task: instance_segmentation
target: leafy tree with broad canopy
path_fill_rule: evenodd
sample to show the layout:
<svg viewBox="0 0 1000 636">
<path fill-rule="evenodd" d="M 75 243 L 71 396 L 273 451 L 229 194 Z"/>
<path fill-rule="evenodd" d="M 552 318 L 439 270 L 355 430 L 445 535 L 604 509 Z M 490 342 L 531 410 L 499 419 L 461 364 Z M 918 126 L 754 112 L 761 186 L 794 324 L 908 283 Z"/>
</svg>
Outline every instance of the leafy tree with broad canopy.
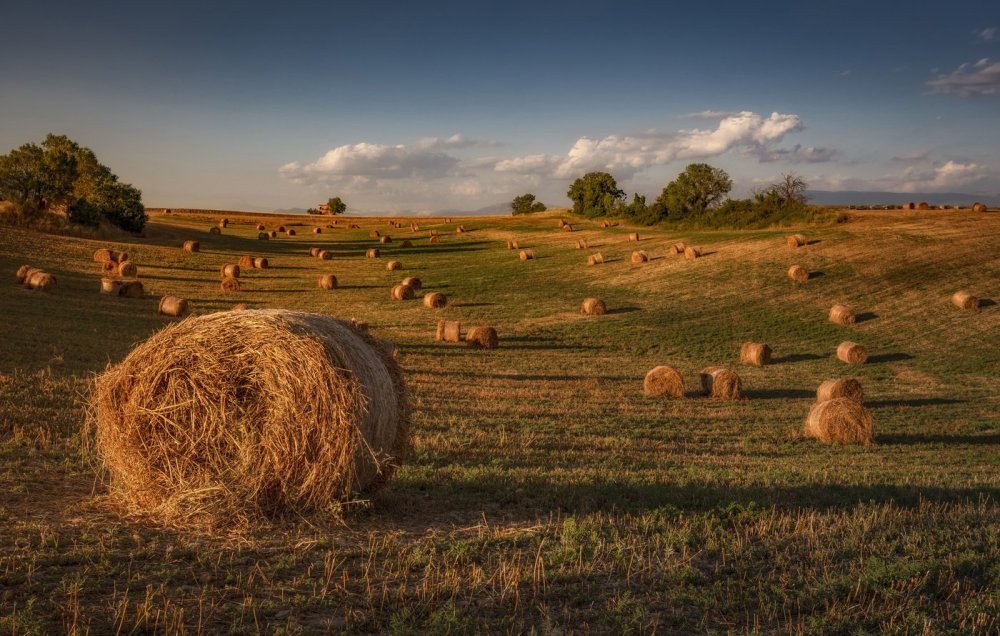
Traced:
<svg viewBox="0 0 1000 636">
<path fill-rule="evenodd" d="M 347 208 L 346 203 L 344 203 L 340 197 L 333 197 L 328 199 L 327 205 L 329 206 L 331 215 L 339 215 L 345 213 Z"/>
<path fill-rule="evenodd" d="M 531 193 L 527 193 L 513 199 L 511 203 L 512 215 L 518 215 L 544 211 L 548 208 L 541 202 L 537 201 L 535 195 Z"/>
<path fill-rule="evenodd" d="M 668 184 L 653 204 L 652 209 L 657 217 L 673 220 L 679 220 L 699 215 L 721 204 L 732 188 L 732 180 L 724 170 L 702 163 L 695 163 L 687 166 L 683 172 L 678 175 L 676 179 Z"/>
<path fill-rule="evenodd" d="M 591 172 L 577 179 L 570 187 L 567 195 L 573 202 L 573 210 L 575 214 L 590 218 L 614 214 L 625 199 L 625 192 L 619 189 L 613 176 L 605 172 Z"/>
</svg>

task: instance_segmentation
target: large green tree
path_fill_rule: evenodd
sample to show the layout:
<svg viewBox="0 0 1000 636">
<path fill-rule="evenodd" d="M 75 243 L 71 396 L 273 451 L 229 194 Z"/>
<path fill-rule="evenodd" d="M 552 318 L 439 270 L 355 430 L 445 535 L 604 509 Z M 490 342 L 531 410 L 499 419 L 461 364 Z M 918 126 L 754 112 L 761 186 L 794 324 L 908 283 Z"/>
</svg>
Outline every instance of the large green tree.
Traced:
<svg viewBox="0 0 1000 636">
<path fill-rule="evenodd" d="M 330 215 L 339 215 L 345 213 L 347 208 L 346 203 L 343 202 L 340 197 L 333 197 L 329 198 L 327 203 L 330 209 Z"/>
<path fill-rule="evenodd" d="M 516 197 L 511 202 L 512 215 L 518 215 L 544 211 L 547 209 L 544 204 L 536 200 L 535 194 L 527 193 Z"/>
<path fill-rule="evenodd" d="M 577 179 L 570 187 L 567 195 L 573 202 L 573 213 L 590 218 L 614 214 L 625 197 L 625 193 L 619 189 L 613 176 L 605 172 L 591 172 Z"/>
<path fill-rule="evenodd" d="M 732 188 L 732 180 L 724 170 L 702 163 L 695 163 L 687 166 L 684 171 L 665 187 L 652 206 L 653 211 L 657 217 L 678 220 L 700 215 L 721 204 Z"/>
</svg>

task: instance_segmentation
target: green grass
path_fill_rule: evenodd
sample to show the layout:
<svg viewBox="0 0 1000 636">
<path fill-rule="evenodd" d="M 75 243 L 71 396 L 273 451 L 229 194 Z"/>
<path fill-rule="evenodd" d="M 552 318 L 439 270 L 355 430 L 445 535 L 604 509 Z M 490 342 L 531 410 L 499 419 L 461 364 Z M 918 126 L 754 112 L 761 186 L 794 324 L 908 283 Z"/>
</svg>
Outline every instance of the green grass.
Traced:
<svg viewBox="0 0 1000 636">
<path fill-rule="evenodd" d="M 55 273 L 60 284 L 50 295 L 7 286 L 0 298 L 0 633 L 171 633 L 478 633 L 997 633 L 1000 613 L 1000 397 L 994 380 L 1000 365 L 1000 305 L 964 313 L 948 303 L 957 288 L 1000 301 L 1000 218 L 962 212 L 856 213 L 849 224 L 799 229 L 815 242 L 794 252 L 784 246 L 784 230 L 682 232 L 640 228 L 640 246 L 655 258 L 640 267 L 629 263 L 628 229 L 575 220 L 576 233 L 560 232 L 554 213 L 504 219 L 460 219 L 471 232 L 459 234 L 441 220 L 422 220 L 418 234 L 366 219 L 360 228 L 308 233 L 315 219 L 296 217 L 298 236 L 256 241 L 257 216 L 237 216 L 221 237 L 207 234 L 216 217 L 198 213 L 155 215 L 144 239 L 112 243 L 5 228 L 0 245 L 0 269 L 11 274 L 24 262 Z M 90 378 L 170 320 L 156 315 L 156 300 L 167 292 L 189 299 L 196 314 L 227 309 L 236 303 L 314 311 L 367 321 L 376 335 L 396 342 L 414 404 L 413 453 L 390 487 L 331 526 L 288 521 L 241 539 L 192 534 L 121 516 L 82 449 L 81 424 Z M 801 425 L 822 379 L 859 376 L 876 422 L 875 446 L 827 447 L 801 436 Z M 149 296 L 141 301 L 100 296 L 93 250 L 107 246 L 132 253 Z M 434 324 L 441 317 L 497 326 L 502 347 L 487 353 L 433 342 Z M 713 364 L 728 364 L 742 376 L 748 399 L 728 404 L 697 396 L 698 370 Z M 656 364 L 671 364 L 686 378 L 689 396 L 677 401 L 646 399 L 641 392 L 643 374 Z M 411 274 L 450 299 L 443 311 L 389 299 L 390 285 Z M 266 255 L 274 267 L 244 273 L 241 293 L 222 294 L 217 269 L 243 254 Z M 770 343 L 778 364 L 762 368 L 737 366 L 739 344 L 748 339 Z M 836 344 L 848 338 L 869 346 L 870 364 L 850 369 L 835 359 Z M 834 302 L 846 302 L 867 318 L 851 328 L 829 324 L 825 314 Z M 380 260 L 363 259 L 371 226 L 394 235 Z M 691 262 L 664 254 L 676 239 L 704 246 L 707 257 Z M 602 297 L 613 312 L 600 318 L 579 315 L 586 296 Z M 784 274 L 793 262 L 823 274 L 796 286 Z M 538 260 L 523 263 L 503 246 L 507 237 L 535 250 Z M 340 289 L 320 291 L 315 280 L 324 272 L 338 275 Z M 332 262 L 307 257 L 313 244 L 336 252 Z M 186 238 L 199 238 L 203 251 L 191 255 L 178 248 Z M 586 254 L 600 251 L 608 263 L 586 267 Z M 442 231 L 441 245 L 427 245 L 428 229 Z M 403 261 L 401 272 L 384 271 L 389 257 Z M 593 248 L 572 249 L 583 236 Z"/>
</svg>

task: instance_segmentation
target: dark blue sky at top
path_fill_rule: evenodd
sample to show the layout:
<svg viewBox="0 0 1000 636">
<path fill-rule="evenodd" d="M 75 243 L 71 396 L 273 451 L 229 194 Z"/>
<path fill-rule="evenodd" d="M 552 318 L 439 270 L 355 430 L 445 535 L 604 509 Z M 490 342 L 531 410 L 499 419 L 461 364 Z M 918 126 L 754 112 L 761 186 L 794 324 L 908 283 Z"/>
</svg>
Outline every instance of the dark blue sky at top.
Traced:
<svg viewBox="0 0 1000 636">
<path fill-rule="evenodd" d="M 976 34 L 1000 25 L 1000 2 L 868 2 L 809 3 L 653 2 L 352 3 L 166 2 L 8 3 L 3 12 L 5 54 L 0 57 L 0 152 L 54 130 L 78 138 L 157 201 L 177 204 L 289 206 L 312 202 L 322 188 L 292 184 L 277 173 L 288 161 L 311 162 L 334 147 L 364 142 L 390 145 L 455 134 L 500 142 L 496 155 L 565 154 L 578 138 L 716 125 L 677 119 L 684 113 L 707 110 L 795 113 L 804 127 L 781 143 L 835 147 L 841 165 L 809 165 L 809 175 L 837 174 L 848 181 L 875 170 L 890 174 L 892 155 L 941 152 L 927 161 L 927 171 L 953 160 L 974 164 L 988 176 L 998 167 L 996 123 L 1000 123 L 1000 95 L 933 94 L 926 82 L 979 59 L 1000 59 L 1000 34 L 988 39 Z M 717 160 L 746 183 L 786 168 L 726 155 Z M 407 207 L 405 187 L 393 194 L 358 190 L 356 199 L 375 205 Z M 655 184 L 684 165 L 682 161 L 636 175 L 635 184 Z M 565 190 L 564 184 L 543 182 L 538 189 Z M 500 192 L 467 203 L 493 203 Z M 442 193 L 441 205 L 459 205 Z"/>
</svg>

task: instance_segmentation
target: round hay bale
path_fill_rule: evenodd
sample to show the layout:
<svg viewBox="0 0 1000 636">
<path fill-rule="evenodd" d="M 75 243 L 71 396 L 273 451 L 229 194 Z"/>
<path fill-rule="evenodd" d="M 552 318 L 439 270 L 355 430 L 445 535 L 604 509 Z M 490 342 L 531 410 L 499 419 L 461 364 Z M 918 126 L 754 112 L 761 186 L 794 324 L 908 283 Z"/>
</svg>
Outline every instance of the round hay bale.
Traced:
<svg viewBox="0 0 1000 636">
<path fill-rule="evenodd" d="M 258 269 L 265 269 L 269 268 L 269 260 L 265 257 L 255 257 L 253 263 L 253 268 Z"/>
<path fill-rule="evenodd" d="M 576 249 L 588 249 L 589 245 L 586 239 L 578 239 L 576 242 Z"/>
<path fill-rule="evenodd" d="M 40 270 L 36 270 L 28 274 L 25 280 L 25 286 L 32 290 L 45 291 L 45 292 L 52 291 L 55 287 L 57 282 L 55 277 L 51 274 Z"/>
<path fill-rule="evenodd" d="M 374 229 L 371 229 L 369 233 L 369 237 L 372 238 L 379 238 L 380 234 L 378 230 Z"/>
<path fill-rule="evenodd" d="M 786 243 L 788 247 L 793 248 L 801 247 L 806 245 L 807 241 L 805 236 L 800 234 L 795 234 L 793 235 L 788 235 L 786 238 Z"/>
<path fill-rule="evenodd" d="M 747 342 L 742 344 L 740 351 L 740 363 L 758 366 L 763 366 L 770 364 L 772 352 L 768 344 L 764 343 Z"/>
<path fill-rule="evenodd" d="M 465 337 L 468 347 L 476 349 L 496 349 L 498 346 L 498 337 L 495 328 L 487 326 L 476 326 L 469 329 Z"/>
<path fill-rule="evenodd" d="M 219 221 L 219 225 L 222 229 L 227 227 L 229 223 L 229 219 L 228 218 L 224 218 Z"/>
<path fill-rule="evenodd" d="M 678 398 L 683 397 L 684 391 L 684 383 L 682 378 L 678 372 L 671 367 L 662 365 L 654 368 L 649 371 L 644 378 L 643 387 L 644 395 L 654 397 L 665 397 Z"/>
<path fill-rule="evenodd" d="M 376 248 L 371 248 L 366 251 L 366 258 L 379 258 L 381 252 Z"/>
<path fill-rule="evenodd" d="M 971 208 L 973 212 L 978 213 L 983 213 L 987 212 L 987 206 L 980 202 L 975 202 Z"/>
<path fill-rule="evenodd" d="M 254 257 L 247 255 L 242 255 L 239 261 L 239 266 L 245 269 L 254 269 Z"/>
<path fill-rule="evenodd" d="M 144 290 L 142 282 L 138 280 L 122 280 L 119 288 L 118 295 L 122 297 L 133 298 L 142 298 L 144 295 Z"/>
<path fill-rule="evenodd" d="M 437 230 L 431 230 L 430 232 L 430 236 L 435 237 L 439 235 L 439 234 Z"/>
<path fill-rule="evenodd" d="M 414 296 L 414 292 L 412 287 L 403 284 L 399 284 L 392 287 L 391 292 L 391 300 L 411 300 Z"/>
<path fill-rule="evenodd" d="M 412 241 L 408 239 L 404 239 L 400 244 L 401 249 L 402 248 L 408 248 L 412 247 Z"/>
<path fill-rule="evenodd" d="M 102 278 L 100 292 L 101 294 L 117 296 L 118 297 L 122 282 L 119 280 L 108 278 Z"/>
<path fill-rule="evenodd" d="M 685 243 L 681 242 L 675 242 L 669 249 L 669 253 L 673 255 L 680 255 L 685 253 L 686 247 Z"/>
<path fill-rule="evenodd" d="M 907 202 L 903 204 L 902 209 L 905 210 L 914 210 L 916 206 L 913 202 Z"/>
<path fill-rule="evenodd" d="M 281 310 L 257 310 L 249 312 L 221 312 L 190 318 L 159 331 L 98 378 L 90 401 L 96 450 L 112 480 L 113 490 L 131 509 L 190 524 L 236 526 L 259 519 L 324 512 L 381 488 L 401 463 L 408 447 L 409 412 L 401 371 L 377 341 L 345 322 L 326 316 Z"/>
<path fill-rule="evenodd" d="M 113 261 L 107 261 L 102 264 L 102 273 L 106 275 L 117 275 L 118 269 L 118 264 Z"/>
<path fill-rule="evenodd" d="M 641 239 L 639 239 L 639 234 L 637 233 L 630 233 L 628 238 L 630 242 L 635 241 L 633 242 L 637 242 Z"/>
<path fill-rule="evenodd" d="M 188 240 L 183 243 L 183 250 L 190 252 L 200 252 L 200 245 L 199 241 L 193 240 Z"/>
<path fill-rule="evenodd" d="M 30 287 L 30 279 L 33 274 L 44 271 L 39 268 L 32 267 L 28 267 L 24 272 L 24 278 L 20 281 L 25 288 Z"/>
<path fill-rule="evenodd" d="M 266 228 L 264 224 L 259 224 L 255 227 L 258 232 L 262 232 L 266 230 Z"/>
<path fill-rule="evenodd" d="M 349 227 L 349 229 L 360 229 L 360 225 L 356 224 L 350 224 Z"/>
<path fill-rule="evenodd" d="M 315 234 L 321 234 L 323 231 L 321 227 L 314 227 L 312 231 Z"/>
<path fill-rule="evenodd" d="M 698 246 L 688 246 L 684 251 L 685 258 L 688 260 L 693 260 L 702 256 L 702 248 Z"/>
<path fill-rule="evenodd" d="M 174 296 L 168 295 L 161 298 L 158 307 L 158 314 L 174 317 L 181 317 L 186 316 L 189 312 L 189 307 L 186 300 Z"/>
<path fill-rule="evenodd" d="M 463 233 L 467 231 L 465 227 L 464 229 L 464 225 L 460 225 L 455 229 L 456 233 Z"/>
<path fill-rule="evenodd" d="M 209 233 L 213 235 L 220 235 L 221 233 L 221 228 L 217 226 L 214 226 L 209 229 Z"/>
<path fill-rule="evenodd" d="M 573 232 L 574 230 L 573 226 L 569 224 L 565 224 L 562 228 L 564 232 Z"/>
<path fill-rule="evenodd" d="M 392 240 L 391 236 L 387 235 L 380 237 L 380 244 L 391 244 Z"/>
<path fill-rule="evenodd" d="M 221 278 L 231 277 L 235 278 L 239 278 L 241 274 L 240 266 L 233 264 L 226 264 L 221 266 L 220 271 Z"/>
<path fill-rule="evenodd" d="M 606 228 L 605 229 L 610 227 L 610 223 L 607 221 L 602 221 L 601 226 L 602 228 Z"/>
<path fill-rule="evenodd" d="M 18 282 L 23 284 L 27 277 L 29 272 L 36 269 L 28 265 L 21 265 L 17 271 L 16 276 Z"/>
<path fill-rule="evenodd" d="M 386 267 L 387 271 L 394 271 L 402 269 L 402 263 L 399 261 L 393 260 L 386 263 Z"/>
<path fill-rule="evenodd" d="M 811 407 L 804 428 L 804 434 L 808 437 L 819 439 L 823 443 L 853 444 L 858 443 L 866 446 L 872 444 L 874 436 L 873 420 L 869 412 L 858 401 L 845 397 L 840 397 L 817 403 Z"/>
<path fill-rule="evenodd" d="M 312 257 L 318 257 L 319 254 L 321 250 L 321 248 L 317 247 L 311 247 L 309 250 L 309 255 Z"/>
<path fill-rule="evenodd" d="M 422 282 L 420 278 L 414 277 L 407 277 L 402 280 L 402 284 L 407 285 L 411 287 L 416 291 L 422 289 Z"/>
<path fill-rule="evenodd" d="M 844 325 L 853 325 L 856 321 L 856 317 L 853 311 L 847 306 L 840 304 L 834 304 L 829 313 L 829 320 L 837 324 Z"/>
<path fill-rule="evenodd" d="M 919 210 L 925 211 L 930 209 L 929 203 L 925 202 L 920 202 L 918 203 L 917 204 L 916 209 Z"/>
<path fill-rule="evenodd" d="M 603 300 L 595 298 L 586 298 L 582 301 L 581 310 L 582 313 L 588 315 L 603 315 L 607 313 L 607 309 Z"/>
<path fill-rule="evenodd" d="M 275 231 L 273 230 L 268 233 L 268 237 L 271 238 L 277 238 L 278 233 Z"/>
<path fill-rule="evenodd" d="M 447 302 L 447 298 L 443 293 L 437 292 L 429 292 L 423 296 L 423 303 L 426 308 L 442 308 L 446 306 Z"/>
<path fill-rule="evenodd" d="M 137 267 L 132 261 L 122 261 L 117 268 L 117 274 L 122 277 L 129 278 L 135 278 L 137 275 Z"/>
<path fill-rule="evenodd" d="M 713 398 L 725 400 L 739 400 L 742 396 L 742 383 L 740 377 L 734 372 L 723 367 L 708 367 L 700 373 L 702 387 L 706 395 Z"/>
<path fill-rule="evenodd" d="M 336 276 L 332 274 L 327 274 L 320 276 L 318 283 L 320 288 L 328 290 L 336 289 L 338 285 L 338 281 Z"/>
<path fill-rule="evenodd" d="M 233 277 L 226 277 L 221 280 L 220 289 L 224 292 L 236 292 L 240 291 L 240 283 L 238 279 Z"/>
<path fill-rule="evenodd" d="M 320 250 L 317 257 L 321 260 L 332 260 L 333 256 L 333 252 L 326 250 Z"/>
<path fill-rule="evenodd" d="M 864 364 L 868 357 L 868 351 L 866 347 L 857 343 L 849 341 L 844 341 L 837 347 L 837 358 L 848 364 L 857 365 Z"/>
<path fill-rule="evenodd" d="M 534 260 L 535 256 L 533 250 L 530 249 L 520 250 L 519 259 L 523 261 Z"/>
<path fill-rule="evenodd" d="M 429 238 L 429 244 L 438 244 L 440 241 L 439 237 L 436 235 L 434 235 Z"/>
<path fill-rule="evenodd" d="M 459 321 L 438 320 L 438 323 L 435 337 L 436 341 L 451 342 L 460 342 L 462 338 L 461 333 L 461 325 Z"/>
<path fill-rule="evenodd" d="M 839 379 L 829 379 L 820 384 L 817 390 L 817 401 L 821 402 L 837 398 L 848 398 L 860 403 L 863 401 L 863 388 L 859 380 L 852 378 L 841 378 Z"/>
<path fill-rule="evenodd" d="M 296 230 L 292 229 L 288 229 L 286 232 L 286 235 L 289 236 L 295 236 L 296 234 Z"/>
<path fill-rule="evenodd" d="M 563 227 L 567 224 L 565 220 L 561 219 L 558 219 L 558 227 L 562 228 Z"/>
<path fill-rule="evenodd" d="M 645 251 L 639 250 L 637 251 L 633 251 L 631 255 L 631 263 L 636 264 L 648 262 L 649 258 L 648 254 Z"/>
<path fill-rule="evenodd" d="M 279 225 L 276 230 L 278 232 L 286 232 L 286 227 L 283 225 Z"/>
<path fill-rule="evenodd" d="M 980 299 L 976 296 L 968 292 L 960 290 L 954 293 L 951 298 L 951 302 L 957 307 L 964 310 L 977 309 L 980 303 Z"/>
<path fill-rule="evenodd" d="M 266 232 L 262 232 L 258 233 L 258 239 L 261 240 L 267 240 L 270 238 L 270 234 Z"/>
<path fill-rule="evenodd" d="M 604 259 L 602 254 L 599 253 L 588 256 L 588 265 L 597 265 L 604 264 Z"/>
<path fill-rule="evenodd" d="M 803 267 L 798 265 L 794 265 L 789 268 L 788 273 L 789 278 L 797 282 L 805 282 L 809 280 L 809 272 Z"/>
<path fill-rule="evenodd" d="M 518 241 L 514 240 L 507 240 L 506 244 L 508 250 L 515 250 L 519 249 Z"/>
<path fill-rule="evenodd" d="M 102 248 L 95 251 L 93 257 L 93 261 L 102 263 L 112 261 L 117 261 L 117 258 L 113 257 L 114 251 L 106 248 Z"/>
</svg>

